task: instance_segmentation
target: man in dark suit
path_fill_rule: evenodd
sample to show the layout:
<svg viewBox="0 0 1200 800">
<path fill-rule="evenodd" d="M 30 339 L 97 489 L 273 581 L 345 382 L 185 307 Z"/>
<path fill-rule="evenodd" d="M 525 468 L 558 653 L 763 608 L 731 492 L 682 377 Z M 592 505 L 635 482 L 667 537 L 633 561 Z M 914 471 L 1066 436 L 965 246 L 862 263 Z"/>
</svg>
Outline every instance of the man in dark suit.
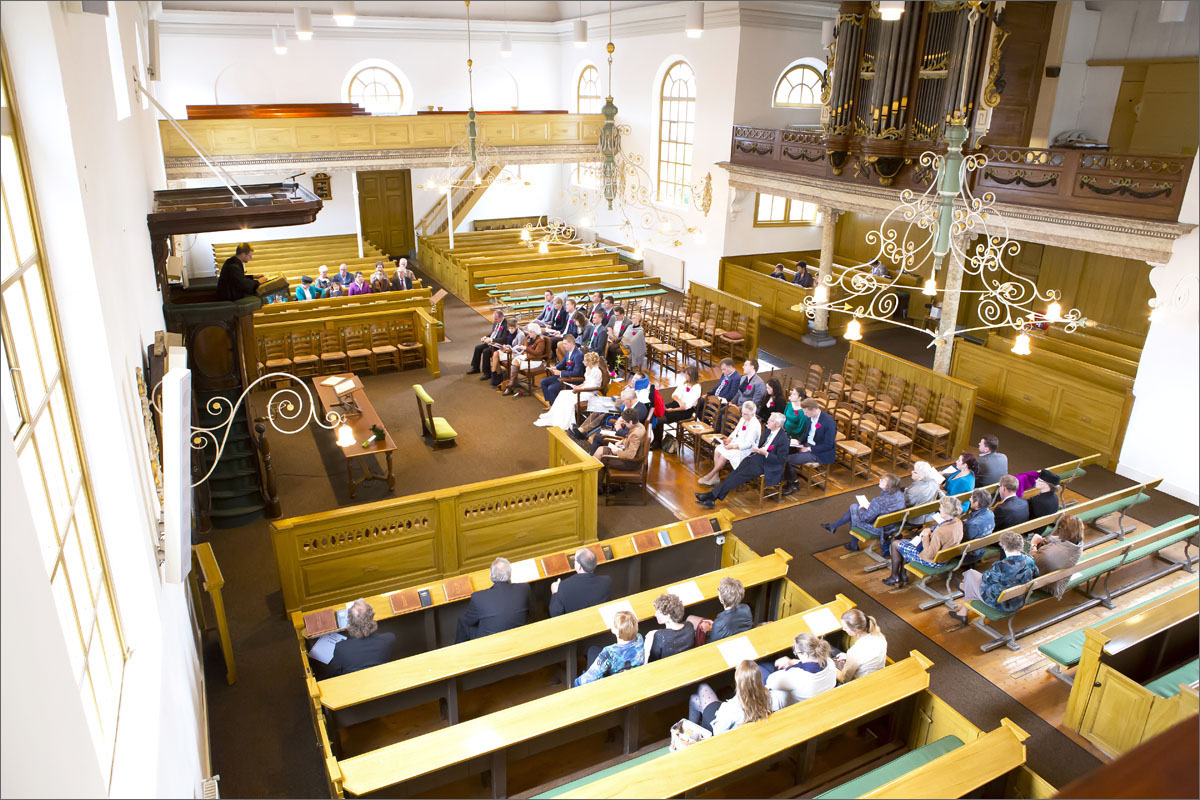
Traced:
<svg viewBox="0 0 1200 800">
<path fill-rule="evenodd" d="M 235 301 L 244 297 L 254 295 L 263 276 L 259 275 L 250 277 L 245 274 L 245 265 L 253 258 L 253 249 L 249 243 L 241 243 L 236 248 L 235 255 L 226 260 L 223 264 L 220 271 L 217 284 L 217 299 L 223 301 Z"/>
<path fill-rule="evenodd" d="M 594 606 L 612 600 L 611 577 L 593 574 L 598 562 L 594 552 L 587 548 L 581 548 L 575 552 L 575 566 L 576 574 L 564 579 L 555 580 L 551 587 L 552 596 L 549 605 L 549 616 L 556 616 Z"/>
<path fill-rule="evenodd" d="M 575 378 L 584 376 L 583 354 L 576 345 L 574 336 L 564 336 L 563 343 L 565 350 L 563 358 L 554 366 L 547 370 L 549 375 L 541 380 L 540 384 L 543 396 L 547 403 L 553 405 L 554 400 L 564 387 L 561 378 Z"/>
<path fill-rule="evenodd" d="M 544 294 L 544 306 L 540 315 L 534 320 L 545 327 L 549 326 L 554 307 L 553 305 L 554 295 L 552 291 L 547 289 Z"/>
<path fill-rule="evenodd" d="M 491 564 L 490 577 L 493 585 L 489 588 L 472 594 L 468 607 L 458 622 L 455 642 L 459 643 L 518 627 L 526 623 L 532 604 L 532 595 L 529 585 L 524 583 L 511 584 L 511 564 L 506 558 L 498 558 Z"/>
<path fill-rule="evenodd" d="M 708 395 L 715 396 L 721 400 L 722 404 L 730 402 L 738 395 L 740 383 L 735 364 L 732 358 L 722 358 L 719 367 L 722 376 L 716 385 L 707 392 Z"/>
<path fill-rule="evenodd" d="M 476 374 L 482 371 L 483 375 L 479 380 L 488 380 L 491 376 L 490 357 L 494 343 L 504 344 L 500 340 L 505 331 L 504 313 L 497 308 L 493 313 L 493 325 L 489 333 L 481 338 L 480 344 L 476 345 L 473 352 L 470 368 L 466 374 Z"/>
<path fill-rule="evenodd" d="M 799 450 L 788 457 L 787 474 L 788 485 L 784 490 L 784 495 L 790 495 L 799 489 L 798 479 L 794 468 L 798 467 L 805 463 L 830 464 L 836 460 L 836 423 L 832 416 L 822 410 L 817 400 L 813 398 L 807 398 L 800 403 L 806 419 L 796 440 L 799 445 Z"/>
<path fill-rule="evenodd" d="M 379 633 L 374 617 L 374 610 L 364 599 L 357 599 L 348 610 L 347 617 L 346 638 L 335 645 L 334 654 L 328 664 L 320 665 L 320 661 L 313 661 L 314 667 L 322 679 L 350 673 L 393 660 L 396 640 L 395 634 L 390 632 Z"/>
<path fill-rule="evenodd" d="M 769 417 L 758 446 L 751 449 L 750 454 L 744 458 L 739 466 L 710 491 L 696 494 L 696 498 L 703 507 L 710 509 L 715 508 L 715 501 L 722 500 L 733 489 L 759 476 L 763 476 L 768 487 L 782 482 L 790 447 L 789 436 L 781 429 L 786 418 L 782 413 L 774 412 Z"/>
<path fill-rule="evenodd" d="M 603 292 L 597 291 L 592 293 L 590 305 L 587 305 L 585 315 L 587 319 L 591 320 L 591 315 L 597 311 L 600 311 L 602 315 L 604 314 L 603 299 Z"/>
<path fill-rule="evenodd" d="M 602 312 L 593 312 L 591 322 L 584 330 L 578 341 L 584 352 L 597 352 L 603 359 L 606 351 L 608 336 L 608 329 L 604 323 Z"/>
<path fill-rule="evenodd" d="M 391 281 L 393 291 L 411 290 L 413 287 L 413 277 L 408 268 L 408 261 L 406 257 L 401 257 L 398 262 L 398 266 Z"/>
<path fill-rule="evenodd" d="M 601 305 L 601 310 L 603 314 L 603 323 L 606 327 L 612 322 L 615 306 L 615 302 L 613 296 L 605 296 Z"/>
<path fill-rule="evenodd" d="M 997 494 L 1000 502 L 993 509 L 995 524 L 994 531 L 1000 531 L 1028 521 L 1030 517 L 1030 507 L 1028 502 L 1019 496 L 1019 483 L 1014 476 L 1005 474 L 999 480 Z"/>
</svg>

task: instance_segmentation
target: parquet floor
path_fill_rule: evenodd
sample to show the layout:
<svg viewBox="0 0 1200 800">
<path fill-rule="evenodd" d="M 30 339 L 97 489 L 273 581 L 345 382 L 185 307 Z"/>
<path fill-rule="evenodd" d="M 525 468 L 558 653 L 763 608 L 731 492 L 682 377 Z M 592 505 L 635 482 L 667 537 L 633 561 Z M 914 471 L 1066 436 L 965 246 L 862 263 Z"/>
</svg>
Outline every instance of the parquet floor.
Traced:
<svg viewBox="0 0 1200 800">
<path fill-rule="evenodd" d="M 1108 758 L 1081 737 L 1061 726 L 1071 687 L 1048 671 L 1051 662 L 1038 652 L 1038 645 L 1073 631 L 1087 627 L 1107 617 L 1172 589 L 1194 578 L 1194 573 L 1179 570 L 1115 599 L 1112 611 L 1099 606 L 1017 640 L 1021 651 L 1014 652 L 1003 646 L 985 654 L 979 648 L 990 639 L 972 625 L 964 628 L 948 615 L 945 605 L 921 612 L 917 605 L 931 598 L 915 586 L 915 581 L 900 589 L 890 589 L 881 583 L 889 574 L 886 569 L 868 573 L 862 570 L 874 562 L 864 553 L 848 553 L 840 546 L 849 536 L 844 532 L 837 537 L 830 536 L 831 548 L 815 554 L 817 559 L 854 584 L 1036 714 L 1097 756 Z M 1114 585 L 1126 585 L 1164 566 L 1152 559 L 1144 559 L 1117 572 Z M 1047 601 L 1022 612 L 1016 618 L 1016 626 L 1024 626 L 1053 615 L 1067 607 Z M 1163 551 L 1166 556 L 1182 560 L 1184 547 L 1182 543 Z M 1136 526 L 1139 533 L 1152 527 L 1127 516 L 1126 522 Z M 1068 498 L 1087 499 L 1067 489 Z M 944 582 L 930 581 L 939 590 L 944 589 Z M 1090 537 L 1100 535 L 1089 527 L 1086 534 Z M 1082 598 L 1076 591 L 1072 598 L 1078 603 Z"/>
</svg>

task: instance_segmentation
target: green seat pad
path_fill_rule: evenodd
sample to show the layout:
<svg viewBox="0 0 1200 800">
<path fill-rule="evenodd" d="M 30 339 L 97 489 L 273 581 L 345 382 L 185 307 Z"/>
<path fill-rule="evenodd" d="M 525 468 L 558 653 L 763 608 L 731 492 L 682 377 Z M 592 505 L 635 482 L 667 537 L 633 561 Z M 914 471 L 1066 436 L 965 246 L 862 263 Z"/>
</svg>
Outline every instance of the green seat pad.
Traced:
<svg viewBox="0 0 1200 800">
<path fill-rule="evenodd" d="M 870 539 L 877 539 L 878 537 L 876 533 L 869 531 L 857 526 L 851 526 L 850 533 L 862 542 Z"/>
<path fill-rule="evenodd" d="M 1090 522 L 1111 513 L 1118 512 L 1135 504 L 1147 501 L 1150 497 L 1144 493 L 1139 494 L 1087 510 L 1071 514 L 1084 522 Z"/>
<path fill-rule="evenodd" d="M 1149 690 L 1160 697 L 1167 698 L 1172 697 L 1179 693 L 1179 684 L 1189 685 L 1200 680 L 1200 659 L 1198 659 L 1179 667 L 1165 675 L 1151 681 L 1144 686 Z"/>
<path fill-rule="evenodd" d="M 1082 467 L 1077 467 L 1059 474 L 1060 481 L 1076 478 L 1087 473 Z"/>
<path fill-rule="evenodd" d="M 433 399 L 423 387 L 421 384 L 414 384 L 413 389 L 419 400 L 425 403 L 433 403 Z"/>
<path fill-rule="evenodd" d="M 907 570 L 927 577 L 930 576 L 943 574 L 953 569 L 959 563 L 956 557 L 954 560 L 940 564 L 936 567 L 932 567 L 926 564 L 917 562 L 909 562 L 905 565 Z"/>
<path fill-rule="evenodd" d="M 443 417 L 433 417 L 434 435 L 439 440 L 456 438 L 457 434 L 456 432 Z"/>
<path fill-rule="evenodd" d="M 962 746 L 963 742 L 958 737 L 950 735 L 904 754 L 890 762 L 817 796 L 815 800 L 839 800 L 843 798 L 858 798 Z"/>
<path fill-rule="evenodd" d="M 1076 666 L 1080 660 L 1085 638 L 1086 627 L 1066 634 L 1039 646 L 1038 650 L 1057 664 L 1068 668 Z M 1142 609 L 1159 601 L 1164 594 L 1160 594 L 1111 617 L 1107 617 L 1102 621 L 1106 624 L 1136 614 Z"/>
<path fill-rule="evenodd" d="M 534 798 L 554 798 L 637 765 L 648 762 L 668 754 L 670 750 L 669 746 L 650 752 L 638 757 L 596 772 L 560 786 L 546 792 L 534 796 Z"/>
<path fill-rule="evenodd" d="M 984 616 L 991 621 L 998 621 L 1006 619 L 1014 614 L 1015 612 L 1004 611 L 994 608 L 980 600 L 972 600 L 969 604 L 971 608 Z"/>
<path fill-rule="evenodd" d="M 1192 527 L 1165 539 L 1146 545 L 1133 547 L 1124 563 L 1131 563 L 1168 547 L 1192 536 L 1197 532 L 1197 527 Z M 1114 555 L 1114 557 L 1087 569 L 1082 572 L 1074 574 L 1068 584 L 1068 589 L 1074 587 L 1108 571 L 1113 569 L 1121 563 L 1121 555 Z M 1125 540 L 1127 544 L 1131 541 L 1135 543 L 1184 518 L 1180 519 Z"/>
</svg>

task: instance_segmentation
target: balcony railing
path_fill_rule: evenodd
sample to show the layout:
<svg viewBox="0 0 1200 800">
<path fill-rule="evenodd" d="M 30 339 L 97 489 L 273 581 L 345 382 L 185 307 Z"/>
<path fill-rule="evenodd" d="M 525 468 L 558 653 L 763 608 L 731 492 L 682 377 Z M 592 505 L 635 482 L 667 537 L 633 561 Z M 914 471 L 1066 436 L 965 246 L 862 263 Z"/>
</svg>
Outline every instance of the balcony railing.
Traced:
<svg viewBox="0 0 1200 800">
<path fill-rule="evenodd" d="M 1193 161 L 1192 157 L 1123 154 L 1104 151 L 1055 148 L 985 147 L 980 150 L 989 158 L 986 168 L 970 173 L 972 193 L 993 192 L 998 202 L 1157 221 L 1177 221 Z M 735 164 L 838 181 L 879 184 L 924 191 L 933 174 L 916 161 L 869 159 L 854 153 L 830 152 L 820 132 L 811 130 L 781 130 L 734 125 L 730 161 Z"/>
</svg>

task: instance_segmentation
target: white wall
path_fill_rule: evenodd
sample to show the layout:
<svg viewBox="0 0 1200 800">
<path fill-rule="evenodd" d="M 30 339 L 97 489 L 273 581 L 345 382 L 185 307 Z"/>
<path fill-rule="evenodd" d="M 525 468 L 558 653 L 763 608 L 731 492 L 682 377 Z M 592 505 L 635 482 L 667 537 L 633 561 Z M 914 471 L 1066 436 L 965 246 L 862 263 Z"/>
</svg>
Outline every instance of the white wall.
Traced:
<svg viewBox="0 0 1200 800">
<path fill-rule="evenodd" d="M 1134 385 L 1135 400 L 1116 472 L 1139 481 L 1162 477 L 1161 490 L 1195 504 L 1200 502 L 1200 471 L 1195 450 L 1200 438 L 1200 398 L 1196 392 L 1200 382 L 1200 229 L 1194 229 L 1174 242 L 1171 260 L 1151 270 L 1150 279 L 1161 306 L 1155 310 L 1147 335 Z M 1194 161 L 1179 221 L 1194 225 L 1200 221 L 1200 165 Z"/>
<path fill-rule="evenodd" d="M 754 227 L 755 193 L 736 189 L 727 212 L 723 253 L 728 256 L 813 249 L 820 250 L 822 226 L 816 225 L 772 227 Z M 810 266 L 816 267 L 815 261 Z"/>
<path fill-rule="evenodd" d="M 774 90 L 781 75 L 787 67 L 800 58 L 814 58 L 824 64 L 826 53 L 820 42 L 822 32 L 818 29 L 808 30 L 795 30 L 783 28 L 742 27 L 741 31 L 736 74 L 736 92 L 734 98 L 734 120 L 736 124 L 780 128 L 794 124 L 815 125 L 820 122 L 820 109 L 775 108 L 772 104 Z"/>
<path fill-rule="evenodd" d="M 155 287 L 146 222 L 153 190 L 165 186 L 154 117 L 130 94 L 131 117 L 117 121 L 104 18 L 66 12 L 61 2 L 3 3 L 3 29 L 21 35 L 5 37 L 45 241 L 45 256 L 54 289 L 82 437 L 129 658 L 126 665 L 110 790 L 113 796 L 193 796 L 199 791 L 201 754 L 200 667 L 191 637 L 183 587 L 160 583 L 154 552 L 156 508 L 134 372 L 155 330 L 162 329 L 161 300 Z M 10 751 L 9 726 L 15 722 L 26 730 L 34 721 L 5 704 L 5 795 L 51 795 L 53 781 L 88 780 L 86 764 L 96 758 L 82 720 L 56 707 L 79 700 L 79 694 L 63 693 L 55 676 L 64 653 L 29 651 L 28 624 L 5 625 L 3 656 L 6 692 L 10 674 L 20 674 L 20 661 L 34 659 L 42 668 L 21 686 L 29 697 L 38 699 L 48 722 L 56 723 L 53 738 L 23 741 L 24 751 Z M 35 598 L 34 585 L 47 583 L 44 569 L 23 569 L 11 585 L 8 580 L 10 538 L 33 535 L 28 525 L 9 526 L 8 508 L 26 503 L 20 480 L 4 479 L 6 596 L 11 586 Z M 140 4 L 117 3 L 125 76 L 137 65 L 134 26 L 143 26 Z M 16 570 L 24 556 L 14 544 Z M 107 780 L 107 763 L 99 769 Z"/>
</svg>

